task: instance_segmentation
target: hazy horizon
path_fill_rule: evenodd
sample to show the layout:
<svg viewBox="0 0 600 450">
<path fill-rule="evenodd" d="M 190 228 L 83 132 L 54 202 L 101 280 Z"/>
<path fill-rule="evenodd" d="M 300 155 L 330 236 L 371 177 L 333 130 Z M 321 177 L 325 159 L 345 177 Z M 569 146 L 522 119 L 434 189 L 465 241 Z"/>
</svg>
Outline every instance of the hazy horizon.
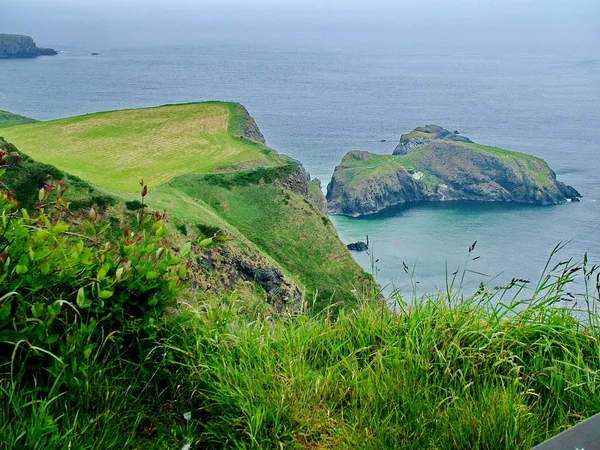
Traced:
<svg viewBox="0 0 600 450">
<path fill-rule="evenodd" d="M 77 1 L 73 0 L 4 0 L 0 8 L 3 25 L 0 32 L 31 35 L 40 46 L 76 45 L 102 47 L 174 45 L 195 45 L 203 43 L 258 44 L 264 45 L 323 46 L 407 47 L 413 44 L 430 46 L 434 49 L 451 47 L 492 49 L 497 46 L 520 50 L 550 50 L 554 47 L 571 48 L 575 51 L 593 51 L 599 47 L 600 31 L 597 23 L 600 18 L 600 3 L 593 0 L 560 1 L 520 0 L 498 2 L 470 0 L 443 1 L 439 0 L 415 1 L 401 1 L 375 0 L 368 3 L 353 1 L 291 1 L 283 3 L 272 0 L 262 0 L 250 3 L 237 0 L 206 1 L 174 0 L 168 4 L 138 0 Z"/>
</svg>

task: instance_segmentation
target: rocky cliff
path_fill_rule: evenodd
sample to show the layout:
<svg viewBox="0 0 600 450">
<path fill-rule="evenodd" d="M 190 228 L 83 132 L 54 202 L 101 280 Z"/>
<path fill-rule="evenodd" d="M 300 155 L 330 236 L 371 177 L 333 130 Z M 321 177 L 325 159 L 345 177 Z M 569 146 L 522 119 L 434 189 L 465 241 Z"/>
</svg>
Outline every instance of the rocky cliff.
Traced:
<svg viewBox="0 0 600 450">
<path fill-rule="evenodd" d="M 22 35 L 0 34 L 0 58 L 31 58 L 43 55 L 56 55 L 57 53 L 54 49 L 48 48 L 38 48 L 31 37 Z"/>
<path fill-rule="evenodd" d="M 379 155 L 357 151 L 349 152 L 336 169 L 327 190 L 328 209 L 330 213 L 357 216 L 376 213 L 389 207 L 410 202 L 463 200 L 516 202 L 545 205 L 562 203 L 581 196 L 575 189 L 560 182 L 544 160 L 529 155 L 477 144 L 467 138 L 434 125 L 428 125 L 403 136 L 393 155 Z"/>
</svg>

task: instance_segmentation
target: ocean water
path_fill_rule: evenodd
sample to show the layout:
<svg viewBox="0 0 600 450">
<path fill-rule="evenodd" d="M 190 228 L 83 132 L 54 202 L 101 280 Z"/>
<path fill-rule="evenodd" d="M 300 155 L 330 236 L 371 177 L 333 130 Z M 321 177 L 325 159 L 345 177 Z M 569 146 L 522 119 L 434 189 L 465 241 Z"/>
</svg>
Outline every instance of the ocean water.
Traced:
<svg viewBox="0 0 600 450">
<path fill-rule="evenodd" d="M 378 280 L 389 289 L 417 282 L 422 291 L 444 287 L 447 276 L 464 267 L 471 243 L 478 242 L 470 258 L 481 257 L 468 263 L 468 283 L 475 287 L 481 280 L 491 285 L 502 284 L 513 277 L 537 279 L 551 250 L 560 242 L 569 242 L 557 257 L 579 259 L 587 252 L 591 261 L 600 263 L 600 52 L 526 50 L 520 51 L 426 48 L 332 49 L 229 45 L 147 48 L 89 48 L 59 43 L 60 55 L 29 60 L 0 60 L 0 108 L 44 120 L 98 111 L 207 100 L 237 101 L 245 105 L 257 121 L 270 146 L 301 161 L 312 176 L 327 184 L 335 167 L 348 150 L 358 149 L 391 154 L 401 134 L 430 122 L 458 131 L 476 141 L 543 157 L 557 173 L 559 179 L 577 188 L 584 197 L 580 203 L 543 207 L 462 203 L 401 207 L 369 218 L 332 217 L 343 242 L 370 238 Z M 371 258 L 363 253 L 354 255 L 367 270 L 372 270 Z M 409 267 L 410 277 L 403 269 L 403 261 Z M 91 51 L 101 52 L 101 56 L 90 56 Z"/>
</svg>

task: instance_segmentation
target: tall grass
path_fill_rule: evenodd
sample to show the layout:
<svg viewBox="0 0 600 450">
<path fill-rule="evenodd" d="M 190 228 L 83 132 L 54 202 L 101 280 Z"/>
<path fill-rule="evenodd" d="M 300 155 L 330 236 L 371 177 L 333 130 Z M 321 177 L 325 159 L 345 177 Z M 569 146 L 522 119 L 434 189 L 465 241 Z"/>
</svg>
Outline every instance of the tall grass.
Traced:
<svg viewBox="0 0 600 450">
<path fill-rule="evenodd" d="M 396 313 L 367 298 L 357 309 L 325 310 L 316 314 L 274 315 L 264 306 L 249 304 L 236 296 L 179 305 L 180 311 L 169 318 L 169 331 L 140 361 L 132 362 L 111 351 L 108 337 L 105 348 L 94 351 L 75 389 L 61 390 L 59 364 L 53 369 L 55 382 L 42 391 L 30 380 L 19 380 L 7 374 L 0 376 L 0 439 L 4 448 L 184 448 L 270 448 L 339 449 L 432 448 L 527 449 L 600 410 L 600 333 L 598 325 L 599 270 L 584 261 L 549 262 L 548 269 L 537 284 L 516 280 L 498 289 L 482 287 L 476 294 L 463 298 L 457 279 L 451 293 L 441 292 L 417 298 L 395 292 Z"/>
</svg>

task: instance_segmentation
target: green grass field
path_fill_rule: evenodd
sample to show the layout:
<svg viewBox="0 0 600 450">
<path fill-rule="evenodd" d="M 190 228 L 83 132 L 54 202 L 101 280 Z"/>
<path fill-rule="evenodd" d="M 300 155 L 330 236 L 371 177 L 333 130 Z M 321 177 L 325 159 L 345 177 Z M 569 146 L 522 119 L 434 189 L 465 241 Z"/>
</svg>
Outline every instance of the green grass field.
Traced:
<svg viewBox="0 0 600 450">
<path fill-rule="evenodd" d="M 259 165 L 279 165 L 282 157 L 264 146 L 234 137 L 229 127 L 235 127 L 242 118 L 237 104 L 210 102 L 104 112 L 2 129 L 2 135 L 22 151 L 38 161 L 54 165 L 60 169 L 80 177 L 100 186 L 116 191 L 137 192 L 139 179 L 144 179 L 152 189 L 181 174 L 188 173 L 205 173 L 223 170 L 244 169 Z"/>
</svg>

